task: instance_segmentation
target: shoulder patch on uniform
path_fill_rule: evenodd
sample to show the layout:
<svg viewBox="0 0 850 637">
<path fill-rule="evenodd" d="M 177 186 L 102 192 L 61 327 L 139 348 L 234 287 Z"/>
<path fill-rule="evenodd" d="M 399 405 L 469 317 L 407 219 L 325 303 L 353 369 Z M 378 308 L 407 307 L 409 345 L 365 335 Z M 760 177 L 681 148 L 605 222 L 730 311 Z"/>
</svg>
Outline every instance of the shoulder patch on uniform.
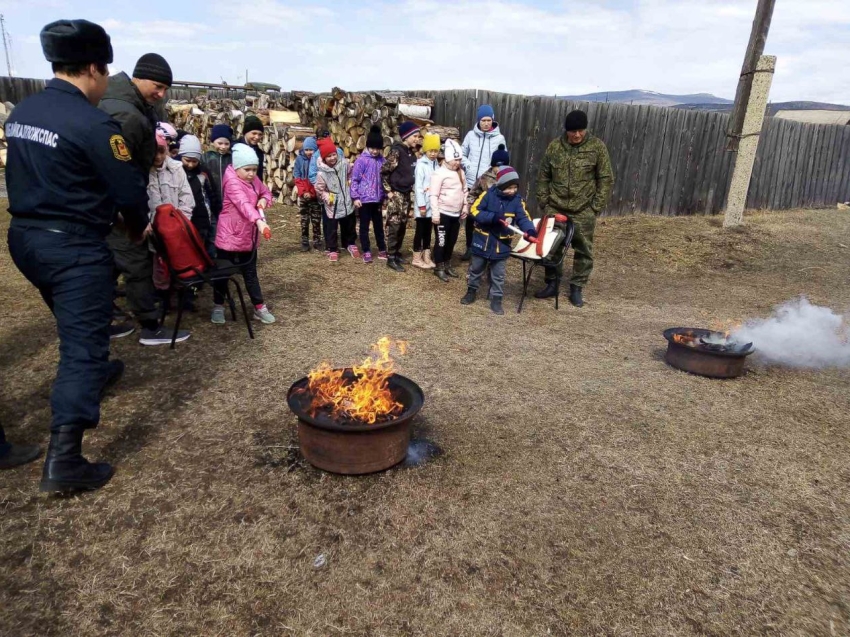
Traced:
<svg viewBox="0 0 850 637">
<path fill-rule="evenodd" d="M 122 135 L 112 135 L 110 138 L 109 143 L 115 158 L 121 161 L 130 161 L 132 158 L 125 141 Z"/>
</svg>

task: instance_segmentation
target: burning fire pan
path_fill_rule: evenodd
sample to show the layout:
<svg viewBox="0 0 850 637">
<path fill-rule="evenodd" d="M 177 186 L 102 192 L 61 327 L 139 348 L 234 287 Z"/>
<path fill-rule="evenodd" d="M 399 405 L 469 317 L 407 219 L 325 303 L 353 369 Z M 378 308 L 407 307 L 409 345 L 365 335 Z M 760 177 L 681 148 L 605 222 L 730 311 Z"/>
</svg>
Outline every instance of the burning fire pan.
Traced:
<svg viewBox="0 0 850 637">
<path fill-rule="evenodd" d="M 735 378 L 743 374 L 746 357 L 754 352 L 752 343 L 742 344 L 730 339 L 724 333 L 704 329 L 676 327 L 665 330 L 663 334 L 668 343 L 665 360 L 672 367 L 691 373 L 712 378 Z"/>
<path fill-rule="evenodd" d="M 314 417 L 308 413 L 312 397 L 307 389 L 309 379 L 305 377 L 292 384 L 287 395 L 288 405 L 298 419 L 298 437 L 302 456 L 314 466 L 329 472 L 348 475 L 361 475 L 385 470 L 401 462 L 406 456 L 411 436 L 411 421 L 424 405 L 424 395 L 420 387 L 413 381 L 398 374 L 392 374 L 387 382 L 394 399 L 403 405 L 403 410 L 399 416 L 390 420 L 373 424 L 335 421 L 330 415 L 320 412 Z M 344 373 L 353 375 L 353 371 L 347 367 Z"/>
</svg>

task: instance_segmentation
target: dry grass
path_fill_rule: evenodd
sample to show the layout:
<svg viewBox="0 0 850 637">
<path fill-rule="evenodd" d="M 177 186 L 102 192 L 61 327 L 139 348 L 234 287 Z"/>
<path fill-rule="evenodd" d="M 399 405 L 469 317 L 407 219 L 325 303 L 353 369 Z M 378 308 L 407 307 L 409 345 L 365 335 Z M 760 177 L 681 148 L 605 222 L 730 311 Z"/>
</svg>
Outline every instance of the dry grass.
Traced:
<svg viewBox="0 0 850 637">
<path fill-rule="evenodd" d="M 848 372 L 756 368 L 736 381 L 712 381 L 674 371 L 663 364 L 661 329 L 766 314 L 773 305 L 805 291 L 813 301 L 847 309 L 850 217 L 835 211 L 804 211 L 752 216 L 743 231 L 721 232 L 717 219 L 605 218 L 598 229 L 598 265 L 583 310 L 531 301 L 523 313 L 494 318 L 483 303 L 461 309 L 462 281 L 446 285 L 421 272 L 396 275 L 384 267 L 342 261 L 332 268 L 318 255 L 297 252 L 297 221 L 293 210 L 276 211 L 277 237 L 261 253 L 261 279 L 279 324 L 257 328 L 257 341 L 248 341 L 243 324 L 209 325 L 209 297 L 188 321 L 194 336 L 175 352 L 120 340 L 113 350 L 128 363 L 125 379 L 103 404 L 103 423 L 86 439 L 89 455 L 117 463 L 119 473 L 102 492 L 65 500 L 37 494 L 38 464 L 0 476 L 0 633 L 11 635 L 636 635 L 850 635 L 850 501 Z M 416 434 L 436 441 L 446 453 L 428 464 L 355 479 L 323 474 L 299 462 L 284 396 L 289 384 L 325 357 L 336 364 L 357 361 L 383 333 L 411 341 L 399 370 L 418 381 L 428 395 Z M 58 355 L 50 314 L 10 264 L 4 241 L 0 262 L 2 420 L 15 440 L 46 441 L 49 387 Z M 509 268 L 508 308 L 517 301 L 518 267 Z M 326 555 L 326 567 L 312 567 L 318 554 Z"/>
</svg>

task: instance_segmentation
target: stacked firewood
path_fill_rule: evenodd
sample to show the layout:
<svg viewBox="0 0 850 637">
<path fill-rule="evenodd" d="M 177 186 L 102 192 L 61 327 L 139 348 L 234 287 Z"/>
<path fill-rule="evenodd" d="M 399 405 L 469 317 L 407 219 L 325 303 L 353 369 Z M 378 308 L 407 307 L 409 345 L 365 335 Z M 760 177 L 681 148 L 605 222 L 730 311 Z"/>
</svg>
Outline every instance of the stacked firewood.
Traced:
<svg viewBox="0 0 850 637">
<path fill-rule="evenodd" d="M 4 103 L 0 102 L 0 167 L 5 167 L 7 160 L 7 143 L 4 126 L 7 119 L 15 106 L 9 102 Z"/>
<path fill-rule="evenodd" d="M 295 161 L 305 139 L 326 128 L 335 142 L 352 161 L 365 149 L 367 133 L 372 125 L 380 125 L 385 155 L 397 137 L 399 124 L 408 120 L 413 121 L 426 131 L 440 135 L 442 141 L 460 138 L 457 128 L 436 125 L 430 118 L 434 99 L 409 97 L 400 92 L 382 91 L 351 93 L 335 87 L 331 92 L 319 94 L 296 91 L 275 97 L 265 94 L 247 96 L 244 100 L 196 98 L 191 101 L 173 101 L 168 104 L 169 116 L 174 126 L 198 136 L 204 144 L 210 144 L 209 133 L 213 125 L 224 123 L 233 127 L 236 138 L 240 137 L 245 115 L 256 114 L 266 127 L 261 147 L 266 155 L 264 176 L 267 186 L 277 195 L 280 202 L 296 202 L 293 171 Z"/>
</svg>

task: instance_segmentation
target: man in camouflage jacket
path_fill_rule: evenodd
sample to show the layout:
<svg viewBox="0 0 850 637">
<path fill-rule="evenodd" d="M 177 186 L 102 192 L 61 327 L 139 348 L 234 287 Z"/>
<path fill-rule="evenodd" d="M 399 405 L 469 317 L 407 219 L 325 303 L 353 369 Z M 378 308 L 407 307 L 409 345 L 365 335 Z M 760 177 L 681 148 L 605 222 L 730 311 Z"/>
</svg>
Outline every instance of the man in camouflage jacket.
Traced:
<svg viewBox="0 0 850 637">
<path fill-rule="evenodd" d="M 574 250 L 573 272 L 570 281 L 570 302 L 577 307 L 583 306 L 582 289 L 587 283 L 593 267 L 592 248 L 596 217 L 606 206 L 610 198 L 614 182 L 614 177 L 608 152 L 604 143 L 587 132 L 588 120 L 586 113 L 577 109 L 568 114 L 565 124 L 566 134 L 551 142 L 546 151 L 539 170 L 537 186 L 537 197 L 540 208 L 545 214 L 566 214 L 574 223 L 574 235 L 571 244 Z M 534 295 L 538 298 L 554 298 L 562 272 L 562 266 L 546 268 L 546 287 Z M 556 261 L 561 261 L 563 247 L 550 257 Z"/>
</svg>

